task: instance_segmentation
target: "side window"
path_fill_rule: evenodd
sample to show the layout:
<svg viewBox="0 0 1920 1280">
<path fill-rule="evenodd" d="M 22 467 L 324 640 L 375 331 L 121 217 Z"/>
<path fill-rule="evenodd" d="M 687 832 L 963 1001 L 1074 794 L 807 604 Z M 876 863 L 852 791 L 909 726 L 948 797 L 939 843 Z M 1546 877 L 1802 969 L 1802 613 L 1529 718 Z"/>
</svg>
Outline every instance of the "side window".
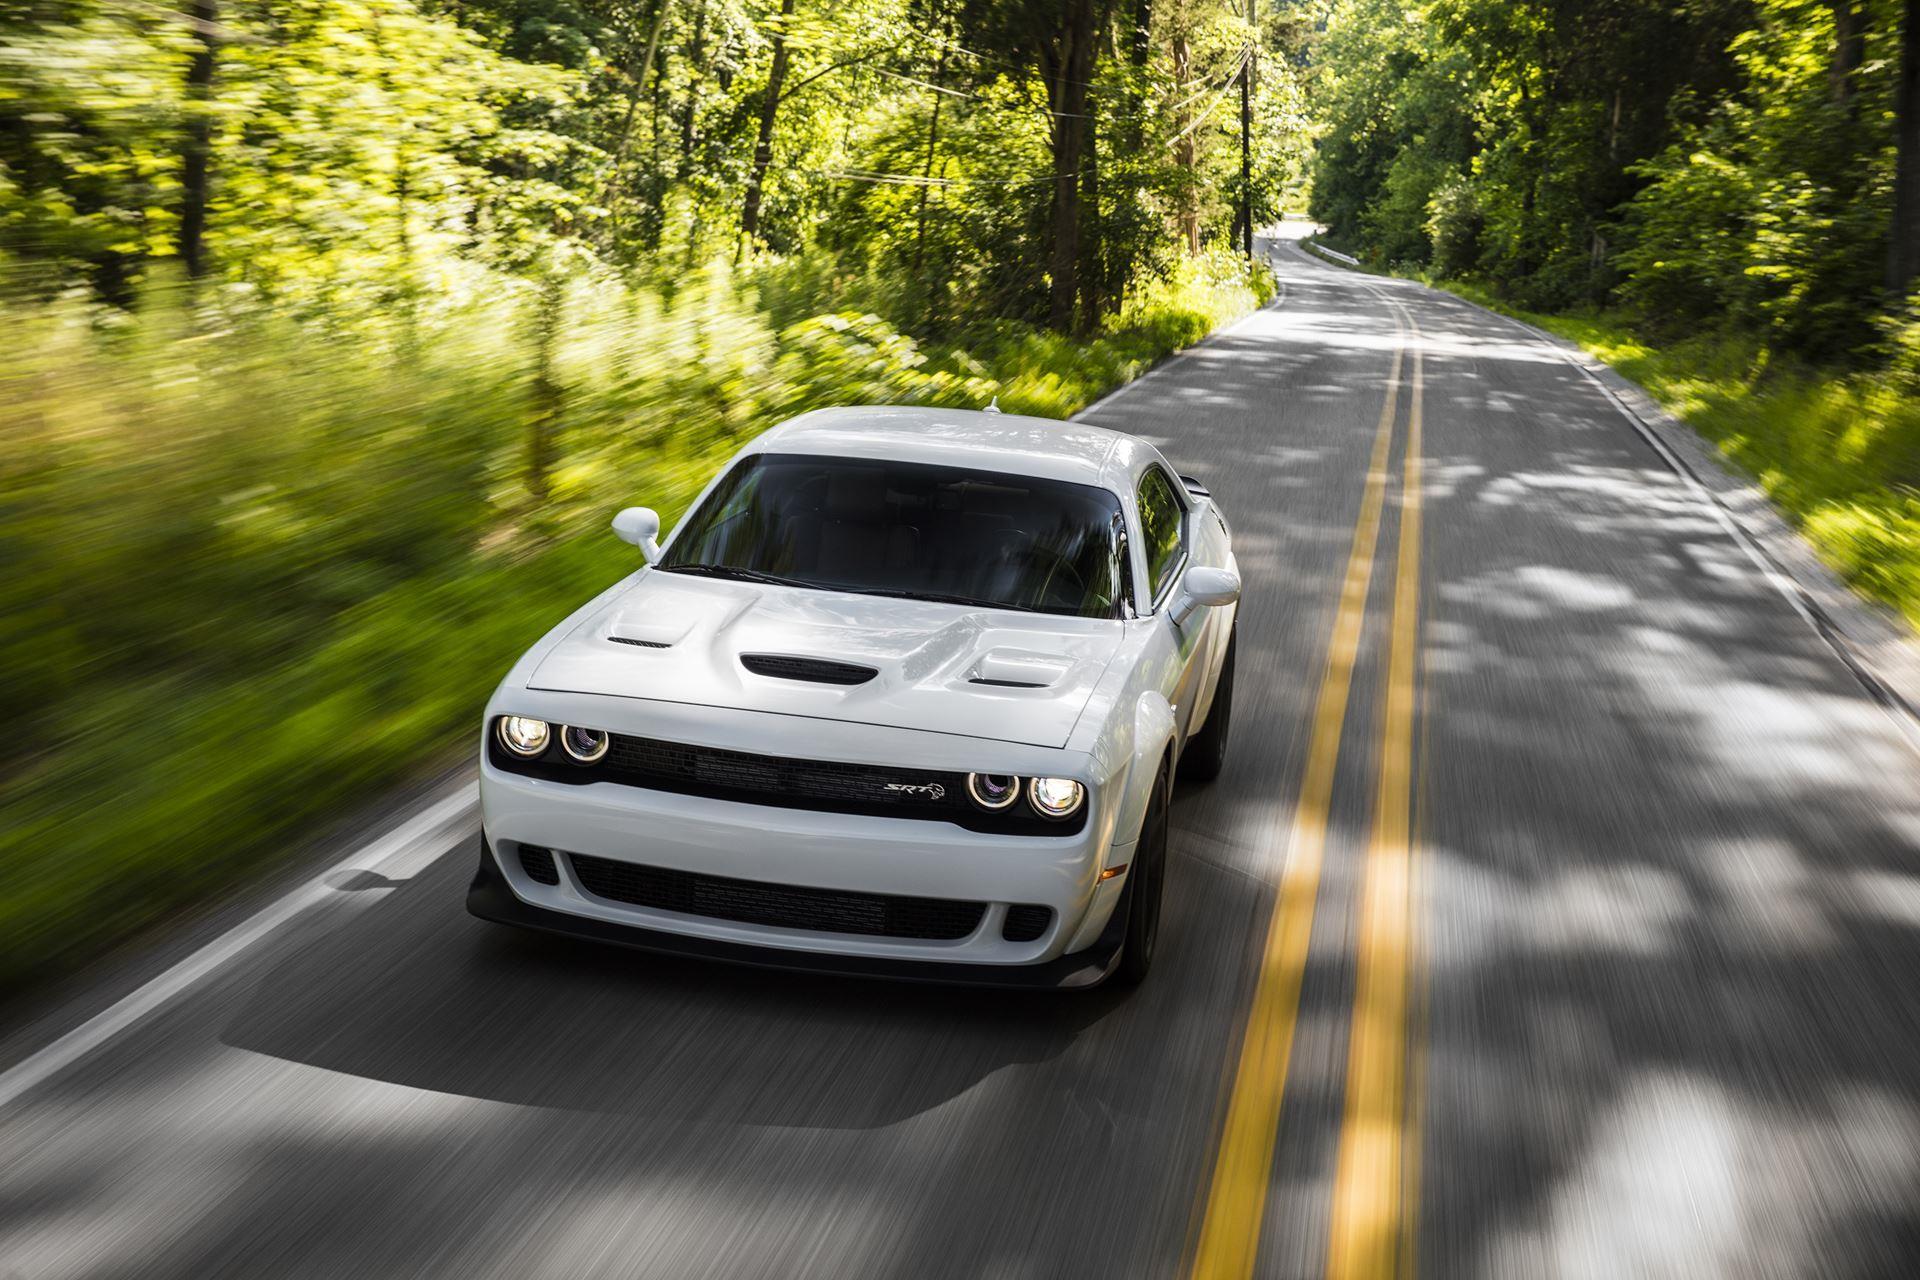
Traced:
<svg viewBox="0 0 1920 1280">
<path fill-rule="evenodd" d="M 1149 468 L 1140 481 L 1136 496 L 1144 542 L 1143 548 L 1147 567 L 1149 599 L 1158 600 L 1169 575 L 1181 560 L 1183 508 L 1166 473 L 1156 466 Z"/>
</svg>

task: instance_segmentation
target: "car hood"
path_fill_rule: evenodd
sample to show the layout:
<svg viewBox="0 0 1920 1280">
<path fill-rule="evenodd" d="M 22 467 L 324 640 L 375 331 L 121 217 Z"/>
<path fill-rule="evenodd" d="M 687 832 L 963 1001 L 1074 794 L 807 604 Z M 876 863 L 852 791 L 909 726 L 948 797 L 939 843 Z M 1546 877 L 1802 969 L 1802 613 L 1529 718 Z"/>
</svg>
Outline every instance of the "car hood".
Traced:
<svg viewBox="0 0 1920 1280">
<path fill-rule="evenodd" d="M 651 571 L 552 645 L 528 677 L 529 688 L 717 706 L 963 735 L 1062 748 L 1122 638 L 1121 623 L 755 584 Z M 828 683 L 825 678 L 858 679 L 862 671 L 838 671 L 821 663 L 870 668 L 876 674 L 857 683 Z"/>
</svg>

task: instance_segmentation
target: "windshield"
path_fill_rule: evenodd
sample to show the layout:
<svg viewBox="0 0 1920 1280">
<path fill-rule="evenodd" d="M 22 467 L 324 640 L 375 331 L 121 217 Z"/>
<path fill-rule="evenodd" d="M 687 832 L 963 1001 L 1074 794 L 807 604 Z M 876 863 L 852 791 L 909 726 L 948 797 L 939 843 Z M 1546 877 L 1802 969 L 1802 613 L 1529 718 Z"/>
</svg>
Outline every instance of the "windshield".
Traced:
<svg viewBox="0 0 1920 1280">
<path fill-rule="evenodd" d="M 1123 534 L 1118 497 L 1100 487 L 940 465 L 805 455 L 762 454 L 744 459 L 716 486 L 676 536 L 659 567 L 671 571 L 1087 617 L 1118 618 L 1123 578 L 1116 552 Z"/>
</svg>

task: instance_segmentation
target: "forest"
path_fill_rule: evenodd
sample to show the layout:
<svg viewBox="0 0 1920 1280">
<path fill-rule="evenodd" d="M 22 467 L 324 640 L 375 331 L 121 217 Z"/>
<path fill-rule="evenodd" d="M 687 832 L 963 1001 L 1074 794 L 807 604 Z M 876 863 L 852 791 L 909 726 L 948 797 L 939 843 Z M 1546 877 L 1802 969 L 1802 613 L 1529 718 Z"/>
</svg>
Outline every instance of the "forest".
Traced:
<svg viewBox="0 0 1920 1280">
<path fill-rule="evenodd" d="M 0 900 L 0 990 L 58 969 L 282 856 L 356 803 L 460 759 L 487 690 L 530 637 L 631 568 L 605 524 L 615 508 L 645 501 L 671 518 L 732 448 L 783 417 L 824 403 L 914 401 L 1064 416 L 1271 295 L 1271 276 L 1248 261 L 1249 230 L 1302 181 L 1307 11 L 1222 0 L 261 0 L 5 0 L 0 5 L 0 321 L 9 337 L 0 407 L 0 700 L 15 731 L 0 748 L 0 860 L 14 872 Z"/>
</svg>

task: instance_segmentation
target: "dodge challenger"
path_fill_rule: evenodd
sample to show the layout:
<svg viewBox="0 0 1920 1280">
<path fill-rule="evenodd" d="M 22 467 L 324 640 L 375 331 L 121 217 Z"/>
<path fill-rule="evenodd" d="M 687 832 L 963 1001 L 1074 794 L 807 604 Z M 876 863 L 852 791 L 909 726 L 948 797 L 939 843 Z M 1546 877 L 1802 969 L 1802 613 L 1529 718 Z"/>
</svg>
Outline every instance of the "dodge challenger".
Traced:
<svg viewBox="0 0 1920 1280">
<path fill-rule="evenodd" d="M 1068 988 L 1144 978 L 1158 944 L 1173 778 L 1210 779 L 1223 767 L 1230 721 L 1239 579 L 1227 521 L 1202 483 L 1180 476 L 1148 441 L 1087 425 L 988 412 L 880 406 L 815 411 L 770 429 L 729 460 L 666 540 L 652 510 L 627 508 L 612 523 L 643 563 L 537 641 L 502 680 L 484 715 L 480 785 L 483 836 L 468 909 L 486 919 L 708 958 L 947 982 Z"/>
</svg>

